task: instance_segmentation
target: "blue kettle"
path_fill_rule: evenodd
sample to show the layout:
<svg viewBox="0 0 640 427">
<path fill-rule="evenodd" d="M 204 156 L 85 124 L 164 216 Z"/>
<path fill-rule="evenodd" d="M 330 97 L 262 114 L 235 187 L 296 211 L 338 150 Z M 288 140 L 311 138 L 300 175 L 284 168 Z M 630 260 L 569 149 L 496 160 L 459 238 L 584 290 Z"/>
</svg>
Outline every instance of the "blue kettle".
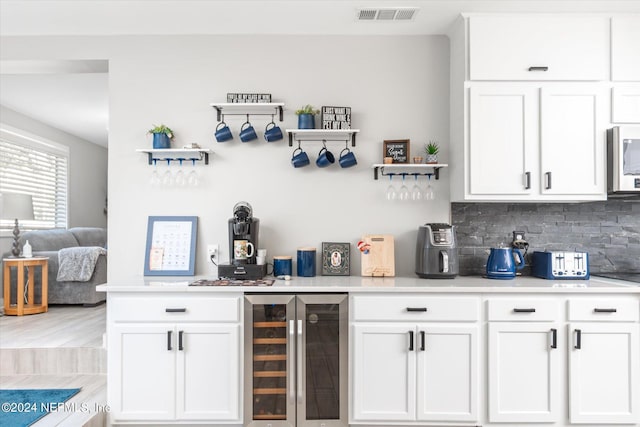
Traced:
<svg viewBox="0 0 640 427">
<path fill-rule="evenodd" d="M 516 270 L 520 270 L 524 267 L 525 263 L 524 257 L 518 249 L 508 248 L 491 248 L 489 257 L 487 262 L 486 269 L 487 277 L 493 279 L 513 279 L 516 275 Z M 514 259 L 514 253 L 519 260 L 519 264 L 517 266 Z"/>
</svg>

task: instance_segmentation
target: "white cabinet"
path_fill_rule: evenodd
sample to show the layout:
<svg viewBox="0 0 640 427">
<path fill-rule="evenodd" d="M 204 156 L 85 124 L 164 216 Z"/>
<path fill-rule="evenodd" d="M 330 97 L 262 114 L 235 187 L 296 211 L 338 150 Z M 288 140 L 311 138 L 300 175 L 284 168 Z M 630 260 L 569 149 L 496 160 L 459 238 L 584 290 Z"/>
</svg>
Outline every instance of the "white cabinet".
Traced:
<svg viewBox="0 0 640 427">
<path fill-rule="evenodd" d="M 609 78 L 609 19 L 605 16 L 531 15 L 471 15 L 469 19 L 469 80 L 605 80 Z"/>
<path fill-rule="evenodd" d="M 612 116 L 611 121 L 614 123 L 631 123 L 635 124 L 640 123 L 640 83 L 628 83 L 624 84 L 615 84 L 612 90 Z"/>
<path fill-rule="evenodd" d="M 432 422 L 456 422 L 473 421 L 477 420 L 478 378 L 478 332 L 476 323 L 479 318 L 478 301 L 474 298 L 429 298 L 414 296 L 355 296 L 352 301 L 352 398 L 351 423 L 373 422 L 398 423 L 411 421 Z M 456 318 L 464 323 L 448 323 Z"/>
<path fill-rule="evenodd" d="M 619 299 L 597 300 L 575 299 L 570 301 L 568 350 L 569 354 L 569 414 L 570 422 L 576 424 L 618 424 L 639 422 L 640 416 L 640 335 L 638 321 L 638 304 L 635 299 Z"/>
<path fill-rule="evenodd" d="M 604 87 L 597 85 L 563 85 L 561 86 L 546 86 L 541 88 L 540 123 L 541 183 L 543 195 L 555 195 L 567 199 L 574 197 L 597 200 L 606 198 L 605 153 L 607 112 Z"/>
<path fill-rule="evenodd" d="M 605 88 L 598 84 L 471 83 L 468 96 L 469 129 L 465 144 L 465 200 L 520 200 L 524 201 L 575 200 L 600 200 L 606 198 L 605 166 L 606 106 Z"/>
<path fill-rule="evenodd" d="M 611 22 L 611 36 L 612 80 L 617 81 L 640 81 L 640 50 L 638 47 L 638 40 L 640 40 L 640 15 L 636 14 L 635 15 L 617 16 L 612 17 Z"/>
<path fill-rule="evenodd" d="M 164 297 L 155 295 L 151 297 L 109 297 L 108 316 L 108 402 L 111 408 L 111 420 L 118 423 L 155 422 L 181 422 L 200 421 L 229 424 L 241 422 L 241 346 L 240 297 Z"/>
<path fill-rule="evenodd" d="M 558 417 L 560 398 L 559 378 L 561 371 L 561 356 L 562 350 L 558 349 L 559 314 L 558 303 L 552 300 L 524 299 L 494 299 L 488 301 L 488 402 L 490 422 L 516 422 L 529 423 L 554 422 Z"/>
</svg>

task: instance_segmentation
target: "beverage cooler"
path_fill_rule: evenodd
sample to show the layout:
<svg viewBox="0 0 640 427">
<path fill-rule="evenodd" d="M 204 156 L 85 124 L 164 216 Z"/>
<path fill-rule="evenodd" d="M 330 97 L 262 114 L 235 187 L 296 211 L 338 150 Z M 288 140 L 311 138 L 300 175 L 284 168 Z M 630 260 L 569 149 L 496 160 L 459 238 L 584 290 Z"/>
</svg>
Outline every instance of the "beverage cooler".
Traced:
<svg viewBox="0 0 640 427">
<path fill-rule="evenodd" d="M 346 294 L 301 294 L 297 295 L 267 294 L 245 295 L 245 374 L 244 425 L 252 427 L 347 427 L 347 403 L 348 299 Z"/>
</svg>

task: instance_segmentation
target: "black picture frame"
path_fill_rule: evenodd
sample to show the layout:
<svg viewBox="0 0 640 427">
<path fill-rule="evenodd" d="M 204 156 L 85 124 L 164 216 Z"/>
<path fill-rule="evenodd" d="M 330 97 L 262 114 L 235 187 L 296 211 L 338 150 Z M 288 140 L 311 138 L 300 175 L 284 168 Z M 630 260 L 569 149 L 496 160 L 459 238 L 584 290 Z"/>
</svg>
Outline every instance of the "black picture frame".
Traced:
<svg viewBox="0 0 640 427">
<path fill-rule="evenodd" d="M 410 139 L 402 139 L 400 140 L 384 140 L 383 145 L 383 157 L 391 157 L 393 160 L 393 164 L 397 163 L 402 164 L 410 162 Z"/>
<path fill-rule="evenodd" d="M 350 243 L 336 242 L 322 242 L 322 275 L 331 276 L 350 276 Z"/>
<path fill-rule="evenodd" d="M 144 276 L 193 276 L 195 268 L 197 225 L 197 216 L 150 216 L 148 220 L 144 272 Z"/>
</svg>

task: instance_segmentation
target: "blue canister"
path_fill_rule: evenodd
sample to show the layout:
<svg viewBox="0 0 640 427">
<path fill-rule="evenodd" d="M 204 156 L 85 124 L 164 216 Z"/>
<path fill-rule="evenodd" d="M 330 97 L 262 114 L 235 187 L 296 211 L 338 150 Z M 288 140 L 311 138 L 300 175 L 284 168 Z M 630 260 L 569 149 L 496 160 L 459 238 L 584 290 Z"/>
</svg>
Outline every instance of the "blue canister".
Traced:
<svg viewBox="0 0 640 427">
<path fill-rule="evenodd" d="M 312 277 L 316 275 L 316 247 L 303 247 L 297 249 L 297 275 L 303 277 Z"/>
<path fill-rule="evenodd" d="M 288 275 L 288 277 L 292 275 L 292 256 L 274 256 L 273 263 L 273 276 L 275 277 Z"/>
</svg>

